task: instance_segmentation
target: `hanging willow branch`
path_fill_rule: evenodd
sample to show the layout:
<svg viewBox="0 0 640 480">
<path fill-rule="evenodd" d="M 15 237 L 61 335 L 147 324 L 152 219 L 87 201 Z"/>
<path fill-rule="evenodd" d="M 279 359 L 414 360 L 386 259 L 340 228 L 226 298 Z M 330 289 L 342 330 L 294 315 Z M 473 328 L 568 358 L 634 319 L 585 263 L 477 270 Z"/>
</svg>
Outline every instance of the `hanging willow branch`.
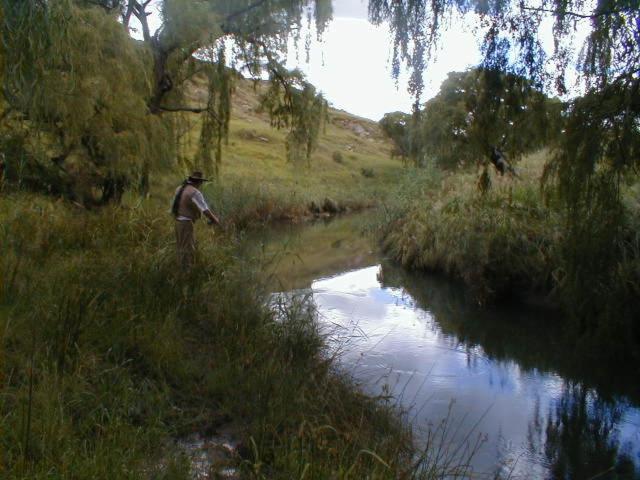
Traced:
<svg viewBox="0 0 640 480">
<path fill-rule="evenodd" d="M 231 71 L 226 65 L 226 56 L 223 44 L 217 51 L 210 50 L 209 63 L 206 68 L 208 83 L 208 102 L 203 116 L 197 156 L 195 165 L 205 171 L 206 174 L 214 174 L 219 177 L 222 161 L 222 142 L 228 142 L 229 125 L 231 110 L 231 97 L 233 90 L 233 81 Z M 213 164 L 212 152 L 214 150 L 215 164 Z"/>
</svg>

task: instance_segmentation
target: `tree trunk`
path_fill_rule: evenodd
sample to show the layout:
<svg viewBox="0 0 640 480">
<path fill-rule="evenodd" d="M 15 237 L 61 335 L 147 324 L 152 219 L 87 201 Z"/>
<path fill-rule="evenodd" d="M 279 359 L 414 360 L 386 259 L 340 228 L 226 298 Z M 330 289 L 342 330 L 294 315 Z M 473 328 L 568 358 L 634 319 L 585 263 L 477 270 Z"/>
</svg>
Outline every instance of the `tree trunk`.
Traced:
<svg viewBox="0 0 640 480">
<path fill-rule="evenodd" d="M 167 71 L 167 64 L 169 53 L 161 47 L 160 42 L 154 38 L 151 42 L 154 60 L 154 91 L 149 103 L 149 109 L 152 114 L 158 114 L 162 112 L 161 105 L 166 94 L 173 89 L 173 83 L 170 76 Z"/>
</svg>

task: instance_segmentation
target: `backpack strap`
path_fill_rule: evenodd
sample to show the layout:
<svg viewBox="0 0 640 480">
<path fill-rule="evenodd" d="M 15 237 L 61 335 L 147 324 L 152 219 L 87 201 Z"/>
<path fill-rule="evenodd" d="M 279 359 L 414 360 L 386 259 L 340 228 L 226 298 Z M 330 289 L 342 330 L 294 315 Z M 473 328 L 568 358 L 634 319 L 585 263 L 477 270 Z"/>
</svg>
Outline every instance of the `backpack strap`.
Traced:
<svg viewBox="0 0 640 480">
<path fill-rule="evenodd" d="M 171 210 L 172 214 L 176 217 L 178 216 L 179 207 L 181 199 L 185 189 L 188 185 L 188 181 L 184 181 L 178 192 L 175 195 Z"/>
</svg>

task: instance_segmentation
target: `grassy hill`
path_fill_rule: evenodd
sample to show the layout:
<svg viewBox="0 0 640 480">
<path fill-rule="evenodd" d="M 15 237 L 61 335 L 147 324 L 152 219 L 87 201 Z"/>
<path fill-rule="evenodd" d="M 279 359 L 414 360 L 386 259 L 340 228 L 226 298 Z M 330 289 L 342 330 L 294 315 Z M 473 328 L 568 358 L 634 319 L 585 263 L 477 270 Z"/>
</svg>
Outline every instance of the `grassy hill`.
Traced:
<svg viewBox="0 0 640 480">
<path fill-rule="evenodd" d="M 252 217 L 263 219 L 271 217 L 288 218 L 311 214 L 311 201 L 321 206 L 328 197 L 345 208 L 359 208 L 370 205 L 386 196 L 390 187 L 401 178 L 403 170 L 401 161 L 390 158 L 391 143 L 383 134 L 376 122 L 355 116 L 340 110 L 330 109 L 328 121 L 309 162 L 291 163 L 286 160 L 285 139 L 288 131 L 272 128 L 267 113 L 259 113 L 259 95 L 266 87 L 266 82 L 253 82 L 238 77 L 232 103 L 232 112 L 228 145 L 224 146 L 220 181 L 205 188 L 205 193 L 222 213 L 243 220 Z M 200 118 L 196 114 L 184 118 L 189 124 L 181 154 L 191 159 L 196 148 L 200 127 Z M 156 186 L 152 195 L 166 198 L 168 190 L 181 180 L 186 171 L 176 168 L 171 173 L 155 179 Z M 196 79 L 185 100 L 191 105 L 204 105 L 207 100 L 205 83 Z"/>
</svg>

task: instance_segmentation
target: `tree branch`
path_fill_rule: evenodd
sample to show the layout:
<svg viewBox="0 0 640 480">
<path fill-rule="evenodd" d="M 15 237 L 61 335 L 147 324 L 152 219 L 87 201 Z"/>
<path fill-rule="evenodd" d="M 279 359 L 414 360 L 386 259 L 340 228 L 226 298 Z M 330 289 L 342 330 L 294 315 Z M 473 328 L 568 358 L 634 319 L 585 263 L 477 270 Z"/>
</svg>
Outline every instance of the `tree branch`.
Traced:
<svg viewBox="0 0 640 480">
<path fill-rule="evenodd" d="M 146 9 L 149 3 L 148 1 L 141 4 L 136 0 L 130 0 L 129 6 L 132 6 L 132 13 L 138 20 L 141 24 L 143 32 L 143 38 L 145 42 L 149 42 L 151 40 L 151 36 L 147 18 L 149 14 L 147 14 Z"/>
<path fill-rule="evenodd" d="M 226 17 L 224 21 L 225 23 L 234 19 L 256 8 L 257 8 L 268 1 L 269 0 L 258 0 L 253 3 L 242 9 L 230 14 Z"/>
<path fill-rule="evenodd" d="M 199 107 L 177 106 L 169 107 L 165 106 L 159 106 L 159 110 L 166 112 L 183 112 L 199 114 L 207 110 L 207 107 Z"/>
<path fill-rule="evenodd" d="M 129 24 L 130 22 L 131 16 L 133 13 L 133 8 L 134 0 L 130 0 L 127 4 L 127 8 L 124 14 L 123 15 L 123 23 L 128 33 L 130 30 Z"/>
<path fill-rule="evenodd" d="M 614 10 L 605 10 L 589 14 L 585 14 L 571 11 L 565 11 L 541 8 L 539 7 L 532 7 L 522 6 L 523 10 L 532 11 L 543 13 L 550 13 L 556 16 L 570 16 L 582 19 L 595 19 L 604 16 L 626 13 L 630 12 L 630 9 Z"/>
</svg>

